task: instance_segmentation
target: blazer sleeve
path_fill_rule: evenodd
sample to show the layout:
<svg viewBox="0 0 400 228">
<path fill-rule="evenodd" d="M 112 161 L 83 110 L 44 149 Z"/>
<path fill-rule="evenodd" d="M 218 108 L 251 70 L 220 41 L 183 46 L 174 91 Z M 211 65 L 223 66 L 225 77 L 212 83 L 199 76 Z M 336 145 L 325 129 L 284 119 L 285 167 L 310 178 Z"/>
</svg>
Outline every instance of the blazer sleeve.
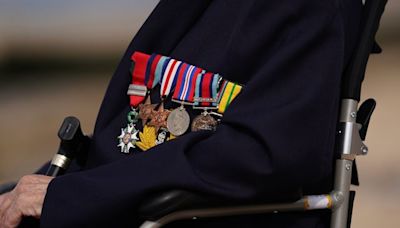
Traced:
<svg viewBox="0 0 400 228">
<path fill-rule="evenodd" d="M 249 14 L 252 23 L 257 23 L 258 19 L 267 20 L 269 29 L 262 31 L 253 31 L 252 24 L 243 24 L 241 30 L 249 39 L 242 42 L 263 43 L 271 45 L 254 45 L 246 49 L 236 46 L 235 55 L 252 65 L 252 69 L 245 72 L 248 79 L 241 93 L 231 104 L 215 132 L 203 131 L 190 133 L 156 147 L 144 153 L 140 153 L 88 170 L 70 174 L 56 178 L 50 183 L 45 200 L 41 222 L 42 227 L 81 227 L 111 224 L 116 221 L 122 222 L 131 219 L 136 207 L 145 196 L 156 191 L 179 188 L 241 200 L 245 200 L 268 196 L 272 197 L 281 191 L 315 185 L 331 175 L 333 157 L 334 137 L 339 98 L 340 80 L 344 59 L 344 43 L 341 14 L 333 1 L 254 1 L 253 9 L 260 2 L 270 2 L 268 12 L 257 11 Z M 233 73 L 239 71 L 236 65 L 229 65 Z M 270 34 L 274 31 L 279 32 L 279 37 Z M 260 36 L 250 36 L 249 33 L 258 33 Z"/>
</svg>

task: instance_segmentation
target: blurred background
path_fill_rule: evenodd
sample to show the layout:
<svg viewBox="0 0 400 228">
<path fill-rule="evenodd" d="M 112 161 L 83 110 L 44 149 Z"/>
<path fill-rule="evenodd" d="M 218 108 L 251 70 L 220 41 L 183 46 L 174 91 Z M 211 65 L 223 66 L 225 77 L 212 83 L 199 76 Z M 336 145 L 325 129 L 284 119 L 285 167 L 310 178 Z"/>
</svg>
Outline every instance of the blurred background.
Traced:
<svg viewBox="0 0 400 228">
<path fill-rule="evenodd" d="M 132 38 L 158 1 L 154 0 L 122 0 L 116 1 L 96 0 L 71 0 L 67 1 L 55 0 L 0 0 L 0 183 L 16 179 L 25 174 L 32 173 L 45 161 L 51 158 L 58 148 L 57 130 L 66 115 L 79 116 L 84 132 L 92 133 L 97 113 L 108 82 L 121 56 Z M 363 89 L 363 100 L 372 97 L 377 100 L 378 105 L 371 122 L 367 142 L 370 149 L 370 155 L 358 159 L 361 187 L 357 189 L 357 194 L 353 219 L 353 227 L 399 227 L 397 220 L 400 212 L 400 152 L 398 146 L 400 123 L 398 117 L 400 113 L 400 1 L 389 0 L 381 25 L 377 39 L 384 50 L 383 54 L 371 56 Z"/>
</svg>

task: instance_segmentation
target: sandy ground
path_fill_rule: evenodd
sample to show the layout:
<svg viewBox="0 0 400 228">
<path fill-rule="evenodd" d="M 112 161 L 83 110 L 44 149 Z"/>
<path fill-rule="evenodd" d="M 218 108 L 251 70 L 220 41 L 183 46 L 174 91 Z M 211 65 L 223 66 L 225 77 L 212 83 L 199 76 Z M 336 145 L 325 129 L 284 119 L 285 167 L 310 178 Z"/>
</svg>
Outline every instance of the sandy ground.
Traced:
<svg viewBox="0 0 400 228">
<path fill-rule="evenodd" d="M 78 116 L 82 123 L 83 129 L 86 133 L 92 133 L 97 111 L 108 82 L 107 76 L 96 80 L 82 76 L 80 80 L 63 80 L 59 81 L 53 80 L 8 87 L 0 91 L 0 182 L 16 179 L 24 174 L 31 173 L 45 161 L 52 157 L 58 147 L 59 142 L 56 133 L 64 117 L 68 115 Z M 400 46 L 386 47 L 384 55 L 372 57 L 370 62 L 363 92 L 363 98 L 374 97 L 378 103 L 369 131 L 367 142 L 370 149 L 369 156 L 358 158 L 361 186 L 357 190 L 357 195 L 353 220 L 353 227 L 399 227 L 397 220 L 400 209 L 400 170 L 398 166 L 400 162 L 400 153 L 398 146 L 400 123 L 398 117 L 400 113 L 400 61 Z"/>
</svg>

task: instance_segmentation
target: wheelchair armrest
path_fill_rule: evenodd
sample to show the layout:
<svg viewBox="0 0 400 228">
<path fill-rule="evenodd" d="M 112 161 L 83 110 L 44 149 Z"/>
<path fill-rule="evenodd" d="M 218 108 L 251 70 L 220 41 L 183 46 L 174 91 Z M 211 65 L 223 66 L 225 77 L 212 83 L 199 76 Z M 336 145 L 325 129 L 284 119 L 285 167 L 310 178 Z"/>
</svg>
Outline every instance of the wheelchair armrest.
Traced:
<svg viewBox="0 0 400 228">
<path fill-rule="evenodd" d="M 245 201 L 241 201 L 235 200 L 212 196 L 209 196 L 183 190 L 172 190 L 153 195 L 147 199 L 144 200 L 139 207 L 138 211 L 141 218 L 152 221 L 155 221 L 168 214 L 179 211 L 197 209 L 214 208 L 225 207 L 263 204 L 277 202 L 285 203 L 288 202 L 294 202 L 300 199 L 302 196 L 301 190 L 292 191 L 278 196 L 269 198 L 269 200 Z"/>
<path fill-rule="evenodd" d="M 9 182 L 7 183 L 1 184 L 0 187 L 0 194 L 2 194 L 13 190 L 15 187 L 17 183 L 15 182 Z"/>
</svg>

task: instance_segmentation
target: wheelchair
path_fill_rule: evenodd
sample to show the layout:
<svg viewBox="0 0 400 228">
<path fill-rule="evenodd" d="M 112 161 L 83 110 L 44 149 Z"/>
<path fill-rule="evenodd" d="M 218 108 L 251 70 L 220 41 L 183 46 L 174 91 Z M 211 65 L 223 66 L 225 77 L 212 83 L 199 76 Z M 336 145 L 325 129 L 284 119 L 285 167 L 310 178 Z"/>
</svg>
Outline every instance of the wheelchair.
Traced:
<svg viewBox="0 0 400 228">
<path fill-rule="evenodd" d="M 343 77 L 340 112 L 336 135 L 336 159 L 333 190 L 329 193 L 321 195 L 312 195 L 302 196 L 301 191 L 290 194 L 285 202 L 272 204 L 268 203 L 261 203 L 245 205 L 233 205 L 221 202 L 188 192 L 177 190 L 163 193 L 143 204 L 141 208 L 141 214 L 147 216 L 148 220 L 140 228 L 157 228 L 178 220 L 221 217 L 228 216 L 270 213 L 277 213 L 327 209 L 331 210 L 331 228 L 339 228 L 350 227 L 352 208 L 355 195 L 355 191 L 349 191 L 352 183 L 358 185 L 357 170 L 355 164 L 355 160 L 358 155 L 367 155 L 368 147 L 364 144 L 370 119 L 375 108 L 376 104 L 375 100 L 369 99 L 365 101 L 358 107 L 362 82 L 370 53 L 380 53 L 382 49 L 375 43 L 375 35 L 378 29 L 380 19 L 385 7 L 387 0 L 367 0 L 364 5 L 363 20 L 364 24 L 362 32 L 351 62 L 344 72 Z"/>
<path fill-rule="evenodd" d="M 279 203 L 267 203 L 259 202 L 252 204 L 237 204 L 182 190 L 173 190 L 156 195 L 150 199 L 145 200 L 139 208 L 139 213 L 146 221 L 139 227 L 144 228 L 158 228 L 173 222 L 181 220 L 194 220 L 198 219 L 270 213 L 278 213 L 327 209 L 331 210 L 331 228 L 339 228 L 350 227 L 352 208 L 355 192 L 350 190 L 351 183 L 357 184 L 358 180 L 355 162 L 357 156 L 368 154 L 368 147 L 364 144 L 370 119 L 376 105 L 375 99 L 368 99 L 359 106 L 361 87 L 370 53 L 380 53 L 382 49 L 375 43 L 375 35 L 378 29 L 380 19 L 385 7 L 387 0 L 367 0 L 364 5 L 363 22 L 364 22 L 358 45 L 353 54 L 352 60 L 344 72 L 342 80 L 342 88 L 340 112 L 336 135 L 336 159 L 333 188 L 331 192 L 321 195 L 310 195 L 302 196 L 300 191 L 289 193 L 287 198 Z M 53 158 L 52 167 L 47 174 L 54 176 L 65 163 L 65 159 L 61 156 Z M 0 186 L 0 194 L 11 190 L 15 187 L 15 183 L 11 183 Z M 80 133 L 79 122 L 76 124 L 80 139 L 84 136 Z M 67 140 L 71 140 L 71 136 L 65 136 Z"/>
</svg>

